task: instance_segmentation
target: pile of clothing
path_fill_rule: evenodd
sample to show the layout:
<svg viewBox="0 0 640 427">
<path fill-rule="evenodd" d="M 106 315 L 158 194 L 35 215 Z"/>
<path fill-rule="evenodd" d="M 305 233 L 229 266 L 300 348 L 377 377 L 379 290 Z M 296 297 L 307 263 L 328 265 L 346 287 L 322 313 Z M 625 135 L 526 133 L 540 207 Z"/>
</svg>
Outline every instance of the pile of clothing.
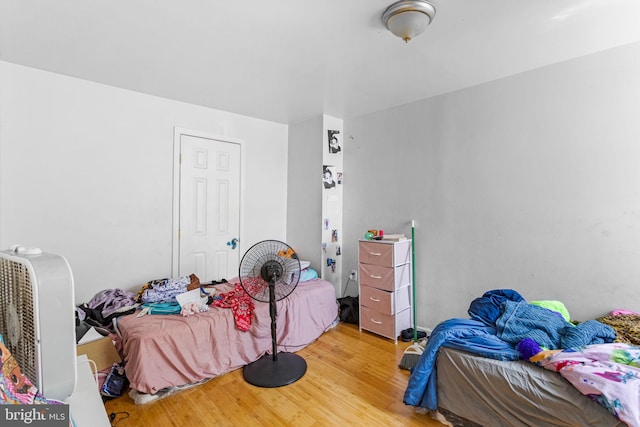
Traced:
<svg viewBox="0 0 640 427">
<path fill-rule="evenodd" d="M 87 331 L 93 328 L 104 336 L 115 333 L 114 319 L 120 316 L 130 314 L 140 310 L 139 315 L 150 314 L 179 314 L 188 315 L 207 310 L 214 298 L 222 299 L 205 290 L 205 286 L 226 283 L 226 279 L 203 286 L 195 273 L 188 276 L 152 280 L 144 284 L 139 291 L 135 293 L 118 288 L 104 290 L 96 294 L 88 303 L 84 303 L 76 307 L 76 340 L 79 341 Z M 183 307 L 178 300 L 180 295 L 185 295 L 190 292 L 198 292 L 200 296 L 207 297 L 197 301 L 191 300 L 185 303 Z"/>
</svg>

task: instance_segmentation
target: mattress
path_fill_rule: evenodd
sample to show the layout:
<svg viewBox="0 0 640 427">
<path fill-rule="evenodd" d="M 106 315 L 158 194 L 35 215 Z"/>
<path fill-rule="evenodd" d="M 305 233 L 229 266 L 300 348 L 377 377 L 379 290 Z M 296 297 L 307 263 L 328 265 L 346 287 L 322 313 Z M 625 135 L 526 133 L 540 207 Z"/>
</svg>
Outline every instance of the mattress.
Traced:
<svg viewBox="0 0 640 427">
<path fill-rule="evenodd" d="M 462 351 L 441 347 L 437 359 L 437 380 L 438 406 L 441 413 L 455 426 L 563 426 L 624 426 L 607 409 L 583 395 L 557 373 L 549 371 L 525 361 L 502 361 L 478 356 Z"/>
<path fill-rule="evenodd" d="M 272 350 L 271 323 L 269 312 L 269 303 L 256 302 L 252 324 L 248 331 L 241 331 L 236 326 L 232 309 L 211 306 L 208 311 L 184 317 L 180 315 L 146 315 L 139 317 L 135 314 L 120 317 L 117 326 L 122 338 L 126 372 L 131 388 L 143 393 L 153 394 L 166 388 L 187 385 L 215 377 L 253 362 Z M 338 315 L 338 309 L 334 287 L 329 281 L 318 279 L 300 282 L 292 294 L 277 303 L 277 315 L 276 330 L 278 351 L 295 352 L 310 344 L 332 326 Z M 233 289 L 234 280 L 227 284 L 218 285 L 216 293 L 220 294 Z"/>
</svg>

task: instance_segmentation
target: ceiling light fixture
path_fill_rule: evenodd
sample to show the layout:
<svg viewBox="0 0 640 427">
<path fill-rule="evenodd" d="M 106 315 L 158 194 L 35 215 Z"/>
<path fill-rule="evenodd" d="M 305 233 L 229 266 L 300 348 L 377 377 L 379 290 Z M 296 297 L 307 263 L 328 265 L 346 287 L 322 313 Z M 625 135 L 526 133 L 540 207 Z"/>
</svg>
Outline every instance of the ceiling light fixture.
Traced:
<svg viewBox="0 0 640 427">
<path fill-rule="evenodd" d="M 382 20 L 388 30 L 405 41 L 407 42 L 418 35 L 424 32 L 435 16 L 436 11 L 434 6 L 425 0 L 401 0 L 392 4 L 386 9 L 382 15 Z"/>
</svg>

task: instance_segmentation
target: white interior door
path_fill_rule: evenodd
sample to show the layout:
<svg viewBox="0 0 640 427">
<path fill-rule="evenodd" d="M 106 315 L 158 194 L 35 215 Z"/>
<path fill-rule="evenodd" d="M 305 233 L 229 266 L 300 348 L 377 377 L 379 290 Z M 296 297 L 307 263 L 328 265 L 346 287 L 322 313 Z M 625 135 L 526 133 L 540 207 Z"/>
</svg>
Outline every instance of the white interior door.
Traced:
<svg viewBox="0 0 640 427">
<path fill-rule="evenodd" d="M 202 282 L 232 278 L 238 275 L 239 253 L 237 244 L 239 240 L 240 210 L 240 144 L 205 137 L 180 134 L 179 219 L 179 231 L 178 276 L 196 274 Z"/>
</svg>

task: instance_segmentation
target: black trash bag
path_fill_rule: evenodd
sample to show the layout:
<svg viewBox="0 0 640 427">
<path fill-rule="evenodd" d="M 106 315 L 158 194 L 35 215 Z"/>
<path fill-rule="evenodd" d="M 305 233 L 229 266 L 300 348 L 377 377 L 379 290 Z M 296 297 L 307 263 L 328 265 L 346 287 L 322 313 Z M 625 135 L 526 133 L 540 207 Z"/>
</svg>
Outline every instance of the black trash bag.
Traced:
<svg viewBox="0 0 640 427">
<path fill-rule="evenodd" d="M 346 296 L 348 297 L 339 298 L 337 299 L 339 307 L 339 317 L 342 322 L 357 324 L 359 323 L 359 297 Z"/>
</svg>

